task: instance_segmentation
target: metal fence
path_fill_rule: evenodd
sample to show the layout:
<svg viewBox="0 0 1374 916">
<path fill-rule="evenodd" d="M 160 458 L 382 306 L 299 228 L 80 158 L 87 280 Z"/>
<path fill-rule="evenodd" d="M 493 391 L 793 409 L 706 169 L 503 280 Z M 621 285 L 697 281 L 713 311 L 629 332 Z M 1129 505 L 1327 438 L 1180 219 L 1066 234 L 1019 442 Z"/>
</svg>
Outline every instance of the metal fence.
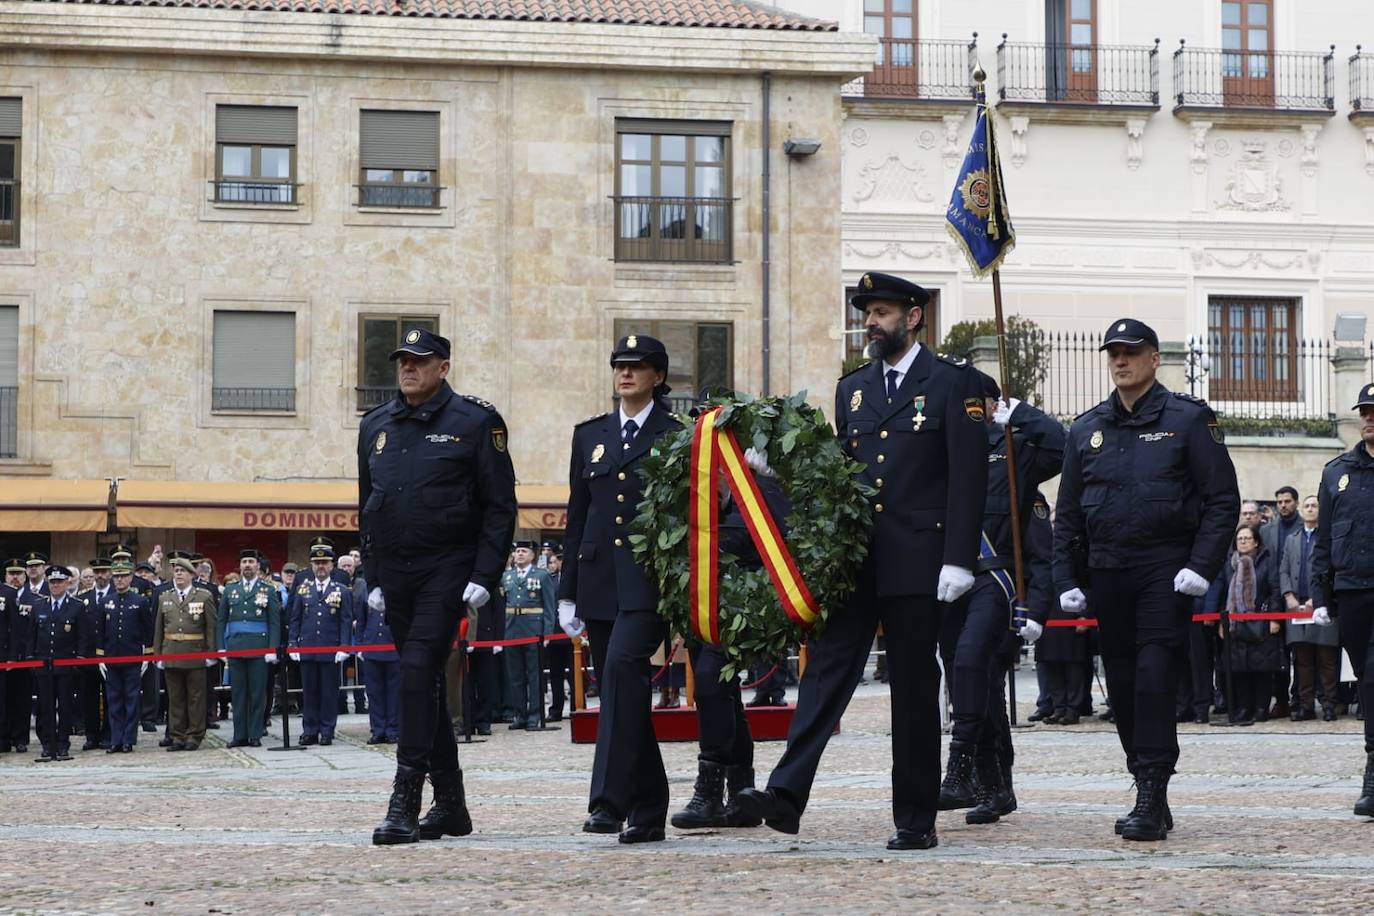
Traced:
<svg viewBox="0 0 1374 916">
<path fill-rule="evenodd" d="M 972 74 L 976 66 L 976 32 L 972 41 L 948 40 L 923 40 L 896 38 L 879 38 L 873 72 L 850 83 L 842 88 L 842 95 L 892 99 L 968 101 L 974 98 Z"/>
<path fill-rule="evenodd" d="M 18 453 L 18 387 L 0 387 L 0 458 L 16 458 Z"/>
<path fill-rule="evenodd" d="M 12 247 L 19 245 L 20 211 L 20 184 L 19 180 L 0 179 L 0 247 Z"/>
<path fill-rule="evenodd" d="M 1039 387 L 1038 407 L 1067 423 L 1105 398 L 1112 388 L 1104 357 L 1098 350 L 1101 340 L 1100 335 L 1089 332 L 1042 332 L 1041 341 L 1049 345 L 1044 379 Z"/>
<path fill-rule="evenodd" d="M 212 409 L 217 410 L 270 411 L 287 412 L 295 411 L 296 393 L 295 388 L 273 388 L 217 387 L 212 389 Z"/>
<path fill-rule="evenodd" d="M 1174 79 L 1177 106 L 1182 107 L 1248 108 L 1289 110 L 1334 111 L 1334 45 L 1330 52 L 1248 51 L 1190 48 L 1182 42 L 1174 54 Z"/>
<path fill-rule="evenodd" d="M 298 183 L 276 182 L 261 182 L 237 180 L 220 180 L 212 182 L 216 202 L 260 204 L 298 204 Z"/>
<path fill-rule="evenodd" d="M 397 183 L 384 184 L 378 183 L 357 185 L 359 196 L 359 206 L 424 209 L 437 209 L 440 205 L 440 193 L 444 189 L 440 186 Z"/>
<path fill-rule="evenodd" d="M 355 389 L 357 396 L 357 410 L 362 411 L 368 411 L 389 400 L 398 389 L 396 385 L 388 385 L 384 386 L 359 386 Z"/>
<path fill-rule="evenodd" d="M 1007 42 L 1005 34 L 997 50 L 999 95 L 1002 100 L 1091 105 L 1114 105 L 1159 106 L 1158 39 L 1153 47 L 1135 46 L 1098 46 Z"/>
<path fill-rule="evenodd" d="M 700 197 L 635 197 L 615 197 L 615 258 L 619 261 L 645 261 L 726 263 L 732 261 L 732 235 L 733 199 Z"/>
</svg>

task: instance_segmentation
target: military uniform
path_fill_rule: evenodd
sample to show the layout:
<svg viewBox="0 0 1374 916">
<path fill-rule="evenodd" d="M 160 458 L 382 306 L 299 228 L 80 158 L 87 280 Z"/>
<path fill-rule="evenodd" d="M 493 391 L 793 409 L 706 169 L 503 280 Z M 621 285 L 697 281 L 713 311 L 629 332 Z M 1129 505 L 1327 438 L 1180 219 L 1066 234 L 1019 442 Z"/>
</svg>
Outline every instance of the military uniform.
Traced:
<svg viewBox="0 0 1374 916">
<path fill-rule="evenodd" d="M 175 587 L 159 592 L 154 624 L 153 649 L 156 654 L 176 654 L 220 651 L 220 639 L 215 602 L 208 591 L 190 585 L 184 595 Z M 207 660 L 169 660 L 161 663 L 168 695 L 168 718 L 172 751 L 196 750 L 204 738 L 206 727 L 206 684 L 204 676 Z M 188 560 L 173 560 L 173 564 L 184 564 L 187 571 L 192 571 Z"/>
<path fill-rule="evenodd" d="M 281 628 L 282 610 L 276 584 L 260 575 L 252 583 L 242 580 L 229 584 L 223 589 L 218 607 L 219 645 L 226 650 L 257 649 L 275 649 Z M 230 657 L 228 662 L 233 720 L 233 744 L 256 746 L 265 732 L 265 716 L 267 711 L 268 673 L 264 655 L 245 657 Z M 256 551 L 244 551 L 244 555 L 258 556 Z"/>
<path fill-rule="evenodd" d="M 69 760 L 70 734 L 78 712 L 72 701 L 75 681 L 73 667 L 50 667 L 36 670 L 35 680 L 37 697 L 37 730 L 42 749 L 40 761 Z M 53 660 L 78 658 L 83 642 L 82 630 L 84 603 L 74 596 L 64 595 L 59 598 L 35 595 L 30 591 L 34 621 L 34 658 Z M 49 572 L 49 579 L 68 579 L 67 570 L 55 565 Z"/>
<path fill-rule="evenodd" d="M 400 674 L 399 657 L 394 650 L 366 650 L 360 653 L 366 694 L 370 729 L 369 744 L 394 743 L 398 740 L 400 723 Z M 365 594 L 361 600 L 355 598 L 354 611 L 354 637 L 356 645 L 394 645 L 394 638 L 386 619 L 386 609 L 372 609 Z"/>
<path fill-rule="evenodd" d="M 96 594 L 94 602 L 98 617 L 95 645 L 96 657 L 116 657 L 151 654 L 153 650 L 154 614 L 150 601 L 129 588 L 121 591 L 115 586 Z M 106 664 L 105 687 L 109 726 L 109 752 L 130 752 L 137 741 L 139 692 L 141 669 L 140 663 Z M 116 573 L 132 573 L 132 566 L 126 562 L 114 567 Z"/>
<path fill-rule="evenodd" d="M 545 637 L 555 629 L 555 586 L 546 570 L 531 565 L 525 569 L 513 568 L 503 572 L 500 588 L 506 604 L 506 638 Z M 541 654 L 539 644 L 508 646 L 504 652 L 509 696 L 514 708 L 511 729 L 538 728 L 542 725 L 542 701 Z M 525 544 L 533 551 L 533 542 Z"/>
<path fill-rule="evenodd" d="M 660 437 L 677 432 L 683 426 L 673 415 L 660 385 L 644 419 L 622 416 L 623 409 L 591 418 L 575 426 L 571 447 L 570 488 L 564 563 L 557 597 L 576 602 L 577 614 L 586 624 L 600 690 L 600 707 L 589 806 L 592 815 L 583 826 L 588 832 L 617 832 L 622 818 L 629 821 L 621 840 L 628 842 L 662 838 L 669 800 L 668 785 L 651 717 L 650 657 L 669 634 L 657 613 L 658 589 L 634 559 L 628 538 L 641 493 L 638 465 Z M 610 362 L 645 362 L 666 373 L 669 355 L 661 342 L 648 336 L 630 335 L 619 340 Z"/>
<path fill-rule="evenodd" d="M 1363 713 L 1366 761 L 1361 794 L 1354 810 L 1357 815 L 1374 818 L 1374 538 L 1374 441 L 1365 434 L 1362 441 L 1324 466 L 1318 495 L 1322 512 L 1312 556 L 1313 603 L 1338 622 L 1342 646 L 1346 649 L 1357 677 L 1360 707 Z M 1374 382 L 1362 388 L 1355 409 L 1359 410 L 1363 419 L 1374 406 Z"/>
<path fill-rule="evenodd" d="M 893 724 L 893 816 L 897 831 L 887 843 L 893 850 L 936 846 L 935 823 L 941 775 L 940 759 L 939 670 L 935 659 L 939 622 L 937 594 L 957 595 L 972 583 L 987 492 L 988 447 L 983 421 L 984 407 L 979 379 L 968 364 L 912 344 L 894 366 L 879 358 L 841 378 L 836 386 L 835 423 L 845 453 L 865 467 L 858 479 L 874 492 L 869 498 L 873 523 L 867 555 L 858 573 L 855 590 L 844 607 L 832 609 L 826 631 L 811 642 L 808 665 L 801 682 L 786 751 L 770 776 L 767 791 L 743 790 L 740 803 L 780 832 L 797 833 L 821 756 L 863 672 L 879 623 L 885 634 Z M 902 278 L 869 273 L 851 303 L 866 313 L 869 302 L 897 303 L 905 309 L 926 304 L 929 294 Z"/>
<path fill-rule="evenodd" d="M 289 646 L 292 651 L 302 648 L 351 645 L 353 637 L 353 609 L 351 588 L 329 575 L 322 581 L 314 576 L 297 575 L 289 610 Z M 301 744 L 332 744 L 338 716 L 337 696 L 340 684 L 339 652 L 299 654 L 303 695 Z M 320 559 L 333 560 L 333 550 L 317 546 L 311 552 L 312 561 Z"/>
<path fill-rule="evenodd" d="M 1055 580 L 1066 596 L 1080 589 L 1096 614 L 1107 683 L 1121 745 L 1141 791 L 1135 814 L 1166 811 L 1165 790 L 1178 758 L 1175 700 L 1186 657 L 1194 595 L 1184 591 L 1219 575 L 1241 506 L 1235 472 L 1214 413 L 1203 401 L 1171 392 L 1157 381 L 1127 409 L 1117 391 L 1075 420 L 1069 434 L 1058 497 L 1055 531 Z M 1112 323 L 1102 347 L 1158 348 L 1158 338 L 1147 325 L 1128 319 Z M 1161 838 L 1154 814 L 1123 835 L 1135 839 Z M 1086 566 L 1086 581 L 1080 581 L 1075 562 Z M 1086 548 L 1086 564 L 1074 558 Z"/>
<path fill-rule="evenodd" d="M 0 698 L 0 753 L 12 750 L 22 753 L 27 751 L 32 714 L 33 676 L 31 669 L 14 669 L 0 674 L 0 686 L 4 686 Z M 6 652 L 3 657 L 8 661 L 21 661 L 33 658 L 34 634 L 33 596 L 21 594 L 21 590 L 4 583 L 0 588 L 0 602 L 4 609 L 0 615 L 6 634 Z M 24 573 L 23 559 L 9 559 L 6 564 L 6 576 L 14 572 Z"/>
</svg>

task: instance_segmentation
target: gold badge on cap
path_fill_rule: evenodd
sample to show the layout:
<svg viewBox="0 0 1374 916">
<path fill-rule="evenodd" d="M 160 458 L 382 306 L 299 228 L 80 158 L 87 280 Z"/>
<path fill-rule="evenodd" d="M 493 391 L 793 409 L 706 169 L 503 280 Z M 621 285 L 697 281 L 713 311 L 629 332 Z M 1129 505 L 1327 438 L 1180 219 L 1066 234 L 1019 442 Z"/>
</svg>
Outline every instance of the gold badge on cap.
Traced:
<svg viewBox="0 0 1374 916">
<path fill-rule="evenodd" d="M 1090 441 L 1090 446 L 1094 449 L 1100 449 L 1104 441 L 1104 433 L 1100 430 L 1096 430 L 1091 434 Z"/>
<path fill-rule="evenodd" d="M 406 337 L 406 343 L 413 344 L 417 342 L 420 338 L 420 332 L 417 330 L 411 330 Z"/>
<path fill-rule="evenodd" d="M 635 349 L 637 346 L 637 335 L 629 335 L 626 340 L 626 347 L 629 349 Z"/>
<path fill-rule="evenodd" d="M 381 431 L 378 435 L 375 442 L 374 449 L 376 453 L 380 454 L 385 447 L 387 439 L 387 435 L 386 431 Z"/>
<path fill-rule="evenodd" d="M 1350 479 L 1348 474 L 1343 474 L 1339 479 L 1337 485 L 1338 492 L 1344 492 L 1348 487 Z"/>
<path fill-rule="evenodd" d="M 1118 332 L 1124 332 L 1126 329 L 1126 322 L 1122 322 L 1118 324 L 1117 329 Z"/>
<path fill-rule="evenodd" d="M 864 289 L 871 290 L 873 286 L 873 282 L 870 275 L 866 274 L 862 278 L 861 283 Z"/>
<path fill-rule="evenodd" d="M 604 455 L 606 447 L 604 443 L 598 443 L 594 448 L 591 455 L 591 463 L 597 463 L 601 461 Z"/>
<path fill-rule="evenodd" d="M 853 412 L 858 410 L 862 404 L 863 396 L 862 390 L 855 390 L 851 396 L 849 404 L 849 410 Z"/>
</svg>

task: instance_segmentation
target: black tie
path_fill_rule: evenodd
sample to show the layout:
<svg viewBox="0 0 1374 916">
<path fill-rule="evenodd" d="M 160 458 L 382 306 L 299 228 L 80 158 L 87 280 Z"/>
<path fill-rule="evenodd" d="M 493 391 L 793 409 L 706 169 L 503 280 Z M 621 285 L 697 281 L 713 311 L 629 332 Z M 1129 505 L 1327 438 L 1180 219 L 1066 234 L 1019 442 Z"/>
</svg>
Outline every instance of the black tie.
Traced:
<svg viewBox="0 0 1374 916">
<path fill-rule="evenodd" d="M 887 389 L 887 398 L 890 403 L 897 393 L 899 372 L 895 369 L 889 369 L 886 375 Z"/>
<path fill-rule="evenodd" d="M 626 449 L 634 439 L 639 427 L 635 420 L 631 419 L 624 424 L 622 435 L 622 439 Z"/>
</svg>

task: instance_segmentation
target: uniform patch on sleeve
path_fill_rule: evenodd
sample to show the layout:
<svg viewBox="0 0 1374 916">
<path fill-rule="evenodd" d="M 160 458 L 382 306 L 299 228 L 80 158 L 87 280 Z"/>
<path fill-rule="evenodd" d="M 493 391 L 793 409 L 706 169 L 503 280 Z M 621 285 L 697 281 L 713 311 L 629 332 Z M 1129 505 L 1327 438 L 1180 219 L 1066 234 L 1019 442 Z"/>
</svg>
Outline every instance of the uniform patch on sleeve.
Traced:
<svg viewBox="0 0 1374 916">
<path fill-rule="evenodd" d="M 1207 422 L 1208 431 L 1213 441 L 1219 444 L 1224 444 L 1224 432 L 1216 418 Z"/>
<path fill-rule="evenodd" d="M 507 431 L 503 428 L 496 428 L 492 430 L 492 443 L 496 451 L 504 453 L 507 449 Z"/>
<path fill-rule="evenodd" d="M 965 398 L 963 404 L 966 414 L 972 419 L 978 422 L 983 422 L 985 417 L 985 406 L 982 398 Z"/>
</svg>

